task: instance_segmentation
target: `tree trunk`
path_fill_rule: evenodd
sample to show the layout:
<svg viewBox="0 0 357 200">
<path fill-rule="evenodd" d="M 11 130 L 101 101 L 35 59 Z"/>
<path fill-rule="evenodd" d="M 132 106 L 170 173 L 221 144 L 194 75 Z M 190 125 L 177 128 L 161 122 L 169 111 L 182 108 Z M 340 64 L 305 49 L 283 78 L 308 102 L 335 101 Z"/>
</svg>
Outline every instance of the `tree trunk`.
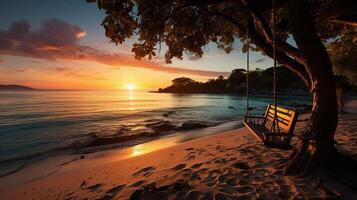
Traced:
<svg viewBox="0 0 357 200">
<path fill-rule="evenodd" d="M 286 172 L 309 173 L 317 166 L 328 167 L 332 159 L 339 156 L 334 146 L 334 134 L 337 126 L 338 118 L 336 95 L 334 77 L 330 60 L 325 47 L 316 32 L 309 10 L 308 0 L 288 0 L 288 7 L 289 19 L 293 35 L 299 49 L 305 60 L 305 66 L 311 80 L 312 108 L 312 115 L 310 120 L 303 135 L 291 157 L 291 159 L 286 168 Z"/>
</svg>

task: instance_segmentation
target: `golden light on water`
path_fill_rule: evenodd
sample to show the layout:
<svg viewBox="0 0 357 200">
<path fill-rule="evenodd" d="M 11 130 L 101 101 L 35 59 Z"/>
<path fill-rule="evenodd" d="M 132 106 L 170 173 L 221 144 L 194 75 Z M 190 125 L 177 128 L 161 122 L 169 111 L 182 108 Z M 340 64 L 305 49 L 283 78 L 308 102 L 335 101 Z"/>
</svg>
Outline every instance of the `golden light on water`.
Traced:
<svg viewBox="0 0 357 200">
<path fill-rule="evenodd" d="M 132 83 L 128 83 L 126 87 L 126 89 L 131 91 L 136 89 L 136 85 Z"/>
</svg>

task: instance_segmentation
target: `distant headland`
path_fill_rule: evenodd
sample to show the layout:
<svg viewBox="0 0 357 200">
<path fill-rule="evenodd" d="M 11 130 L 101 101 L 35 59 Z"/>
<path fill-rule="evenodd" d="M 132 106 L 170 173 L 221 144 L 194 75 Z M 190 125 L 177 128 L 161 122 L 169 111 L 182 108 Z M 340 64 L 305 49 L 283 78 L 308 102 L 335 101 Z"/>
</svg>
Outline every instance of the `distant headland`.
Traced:
<svg viewBox="0 0 357 200">
<path fill-rule="evenodd" d="M 12 84 L 8 84 L 10 85 L 0 85 L 0 91 L 5 91 L 3 90 L 10 91 L 30 91 L 35 90 L 37 89 L 26 86 L 13 84 Z"/>
<path fill-rule="evenodd" d="M 247 83 L 246 80 L 246 75 L 247 71 L 244 69 L 234 69 L 227 78 L 220 76 L 215 79 L 210 79 L 205 82 L 199 82 L 187 77 L 180 77 L 173 80 L 171 85 L 164 88 L 160 88 L 156 91 L 152 91 L 150 92 L 165 93 L 213 93 L 236 94 L 246 94 Z M 309 96 L 309 92 L 304 83 L 298 76 L 285 67 L 280 66 L 276 68 L 277 72 L 277 92 L 280 94 L 303 96 Z M 249 71 L 249 92 L 255 95 L 271 95 L 273 86 L 273 68 L 271 67 L 264 70 L 258 68 L 254 70 Z M 346 76 L 336 75 L 335 77 L 337 84 L 343 89 L 344 93 L 351 93 L 355 94 L 357 91 L 357 87 L 351 83 L 351 82 Z"/>
</svg>

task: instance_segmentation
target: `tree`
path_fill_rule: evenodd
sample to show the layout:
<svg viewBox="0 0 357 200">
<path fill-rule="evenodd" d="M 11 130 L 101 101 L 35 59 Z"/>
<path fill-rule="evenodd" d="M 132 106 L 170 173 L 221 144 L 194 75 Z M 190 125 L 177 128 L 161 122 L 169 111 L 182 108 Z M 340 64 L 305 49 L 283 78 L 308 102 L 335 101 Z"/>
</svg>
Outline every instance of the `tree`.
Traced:
<svg viewBox="0 0 357 200">
<path fill-rule="evenodd" d="M 99 8 L 103 9 L 107 12 L 102 24 L 106 31 L 106 35 L 116 44 L 120 43 L 136 34 L 138 35 L 138 40 L 133 46 L 132 51 L 137 59 L 145 57 L 151 58 L 156 55 L 157 48 L 163 43 L 168 47 L 164 57 L 169 64 L 173 58 L 183 59 L 183 53 L 187 52 L 200 57 L 204 52 L 204 46 L 211 42 L 216 43 L 217 47 L 229 53 L 233 50 L 233 45 L 236 40 L 245 41 L 247 31 L 253 45 L 249 46 L 243 45 L 243 52 L 248 48 L 261 51 L 269 57 L 273 57 L 273 35 L 271 15 L 273 9 L 271 0 L 199 0 L 195 1 L 173 0 L 97 0 Z M 352 165 L 345 166 L 341 169 L 340 164 L 347 161 L 336 149 L 334 145 L 334 136 L 338 121 L 335 85 L 331 62 L 324 44 L 330 38 L 342 37 L 343 31 L 357 25 L 356 6 L 357 2 L 353 0 L 275 0 L 275 6 L 277 22 L 276 27 L 277 39 L 275 44 L 277 61 L 299 76 L 309 89 L 312 96 L 312 115 L 302 139 L 298 144 L 286 165 L 286 173 L 309 173 L 317 167 L 322 167 L 343 175 Z M 289 38 L 293 39 L 297 46 L 287 42 Z M 96 0 L 87 0 L 92 2 Z"/>
<path fill-rule="evenodd" d="M 245 82 L 246 80 L 246 70 L 244 69 L 233 69 L 231 73 L 229 77 L 228 76 L 228 81 L 232 84 L 236 85 L 240 85 L 240 84 Z"/>
<path fill-rule="evenodd" d="M 176 78 L 172 80 L 172 85 L 175 86 L 179 87 L 184 86 L 190 85 L 196 82 L 190 78 L 184 77 L 179 77 L 181 78 Z"/>
</svg>

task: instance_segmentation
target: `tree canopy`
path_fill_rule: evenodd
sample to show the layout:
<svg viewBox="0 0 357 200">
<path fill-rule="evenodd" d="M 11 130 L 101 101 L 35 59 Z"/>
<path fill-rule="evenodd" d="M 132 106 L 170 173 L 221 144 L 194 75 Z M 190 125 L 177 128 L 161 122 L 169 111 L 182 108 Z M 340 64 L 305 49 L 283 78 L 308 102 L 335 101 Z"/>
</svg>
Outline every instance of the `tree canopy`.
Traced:
<svg viewBox="0 0 357 200">
<path fill-rule="evenodd" d="M 350 82 L 355 85 L 357 85 L 357 70 L 356 72 L 357 66 L 356 67 L 357 59 L 357 27 L 352 27 L 354 28 L 346 29 L 340 37 L 336 38 L 336 41 L 331 42 L 327 47 L 333 64 L 335 74 L 347 77 Z"/>
<path fill-rule="evenodd" d="M 202 56 L 206 45 L 210 43 L 216 43 L 217 47 L 229 53 L 233 50 L 235 41 L 239 40 L 244 43 L 248 29 L 252 42 L 251 49 L 260 50 L 265 54 L 272 57 L 272 22 L 271 18 L 272 12 L 272 0 L 210 0 L 206 1 L 160 0 L 97 0 L 100 9 L 105 9 L 106 15 L 102 24 L 106 31 L 106 36 L 110 38 L 113 43 L 122 44 L 126 39 L 135 36 L 136 41 L 132 47 L 132 51 L 138 60 L 146 56 L 150 59 L 160 51 L 162 42 L 166 45 L 167 49 L 165 53 L 166 62 L 170 63 L 173 58 L 182 59 L 184 54 L 192 54 L 196 56 Z M 355 0 L 313 0 L 308 7 L 316 26 L 316 31 L 323 42 L 338 36 L 342 39 L 335 42 L 342 44 L 345 37 L 341 36 L 346 33 L 346 29 L 351 30 L 356 23 L 357 16 L 356 12 L 357 8 Z M 310 81 L 304 67 L 305 61 L 298 48 L 287 40 L 292 33 L 288 15 L 287 0 L 276 0 L 277 30 L 277 39 L 276 44 L 278 61 L 296 73 L 310 86 Z M 246 42 L 242 50 L 247 51 Z M 96 0 L 87 0 L 91 2 L 96 2 Z"/>
</svg>

